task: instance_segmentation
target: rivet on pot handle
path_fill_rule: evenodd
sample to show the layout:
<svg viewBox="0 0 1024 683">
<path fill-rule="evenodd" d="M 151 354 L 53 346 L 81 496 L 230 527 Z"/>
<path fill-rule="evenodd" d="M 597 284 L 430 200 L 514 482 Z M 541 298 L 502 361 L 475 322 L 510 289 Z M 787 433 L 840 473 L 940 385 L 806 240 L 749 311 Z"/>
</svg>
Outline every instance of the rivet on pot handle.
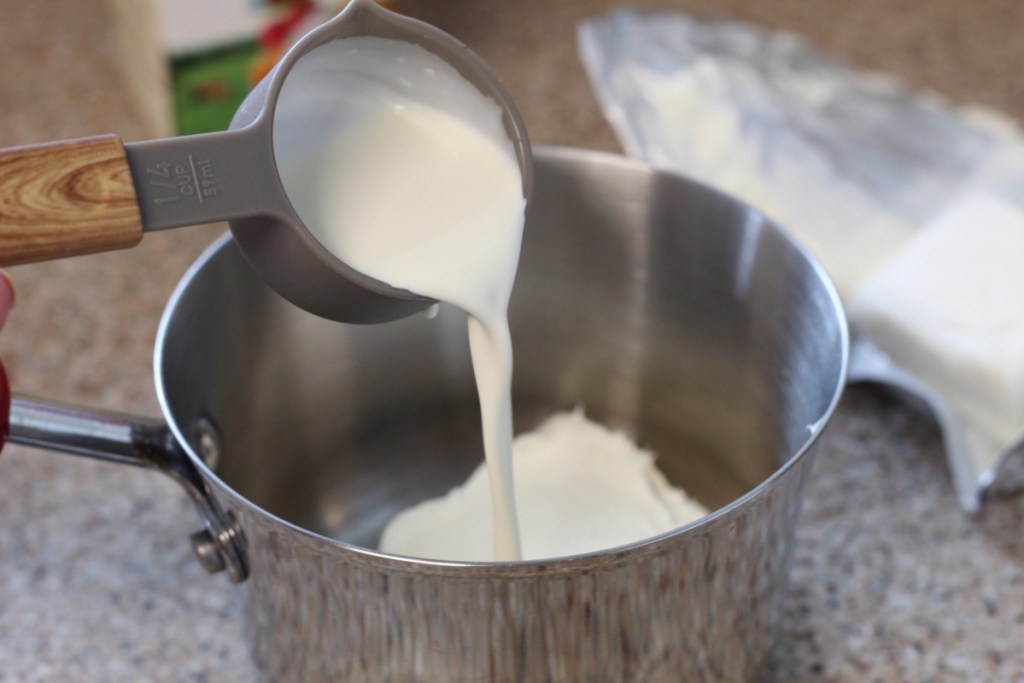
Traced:
<svg viewBox="0 0 1024 683">
<path fill-rule="evenodd" d="M 15 396 L 10 403 L 10 442 L 108 461 L 159 470 L 170 476 L 182 486 L 192 500 L 205 524 L 204 529 L 191 536 L 192 545 L 202 566 L 210 572 L 226 570 L 232 582 L 239 583 L 248 577 L 249 569 L 246 557 L 244 536 L 234 516 L 219 504 L 208 484 L 182 449 L 165 423 L 160 420 L 135 416 L 117 412 L 88 410 Z"/>
</svg>

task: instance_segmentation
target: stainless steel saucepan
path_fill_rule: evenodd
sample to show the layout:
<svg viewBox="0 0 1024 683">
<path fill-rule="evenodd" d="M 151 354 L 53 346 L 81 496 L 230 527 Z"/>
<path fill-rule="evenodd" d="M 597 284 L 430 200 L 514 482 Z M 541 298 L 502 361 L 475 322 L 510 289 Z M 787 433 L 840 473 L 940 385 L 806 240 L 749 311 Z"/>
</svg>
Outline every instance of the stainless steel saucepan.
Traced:
<svg viewBox="0 0 1024 683">
<path fill-rule="evenodd" d="M 696 183 L 609 155 L 551 148 L 537 150 L 535 188 L 510 315 L 515 351 L 514 403 L 517 432 L 531 428 L 550 413 L 583 404 L 591 418 L 627 431 L 658 454 L 658 467 L 715 512 L 688 527 L 604 552 L 537 562 L 461 564 L 399 557 L 374 550 L 382 527 L 395 512 L 462 482 L 482 457 L 478 411 L 462 313 L 452 309 L 377 326 L 346 326 L 315 317 L 286 302 L 257 277 L 229 237 L 216 242 L 185 276 L 165 310 L 155 349 L 156 384 L 164 416 L 157 420 L 81 411 L 17 398 L 12 407 L 12 441 L 156 468 L 179 480 L 198 505 L 205 526 L 192 540 L 203 564 L 240 582 L 252 652 L 269 681 L 530 681 L 584 682 L 745 681 L 755 673 L 773 639 L 773 625 L 812 451 L 845 385 L 847 334 L 838 296 L 818 264 L 760 213 Z"/>
</svg>

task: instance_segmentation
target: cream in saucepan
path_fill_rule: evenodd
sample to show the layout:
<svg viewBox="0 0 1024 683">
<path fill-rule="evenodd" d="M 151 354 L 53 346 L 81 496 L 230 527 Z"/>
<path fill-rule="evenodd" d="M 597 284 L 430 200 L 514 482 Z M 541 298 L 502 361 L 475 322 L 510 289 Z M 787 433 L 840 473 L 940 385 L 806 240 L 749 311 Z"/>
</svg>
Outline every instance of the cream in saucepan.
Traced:
<svg viewBox="0 0 1024 683">
<path fill-rule="evenodd" d="M 307 54 L 288 75 L 275 115 L 275 151 L 284 186 L 298 214 L 319 240 L 346 264 L 390 285 L 456 305 L 467 312 L 469 340 L 481 408 L 486 460 L 490 476 L 494 524 L 494 559 L 503 561 L 521 558 L 512 479 L 511 344 L 507 320 L 508 303 L 516 270 L 525 216 L 522 178 L 515 150 L 502 125 L 503 111 L 440 58 L 415 45 L 381 38 L 361 37 L 333 41 Z"/>
</svg>

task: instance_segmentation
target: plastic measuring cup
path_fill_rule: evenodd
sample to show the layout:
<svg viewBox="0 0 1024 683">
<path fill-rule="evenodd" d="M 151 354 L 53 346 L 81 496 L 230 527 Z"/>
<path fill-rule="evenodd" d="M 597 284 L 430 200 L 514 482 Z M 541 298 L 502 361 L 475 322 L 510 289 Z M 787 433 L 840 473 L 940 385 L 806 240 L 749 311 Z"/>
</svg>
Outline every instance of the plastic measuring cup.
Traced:
<svg viewBox="0 0 1024 683">
<path fill-rule="evenodd" d="M 228 131 L 124 144 L 115 134 L 0 150 L 0 266 L 31 262 L 135 246 L 146 232 L 225 220 L 247 259 L 267 284 L 293 303 L 321 317 L 348 322 L 386 322 L 428 307 L 433 301 L 389 285 L 350 268 L 331 253 L 309 231 L 293 207 L 279 177 L 273 146 L 274 112 L 282 87 L 294 65 L 313 49 L 336 39 L 371 36 L 413 43 L 440 57 L 502 108 L 504 128 L 513 143 L 522 172 L 524 192 L 528 198 L 532 176 L 530 148 L 523 121 L 508 93 L 487 65 L 463 44 L 434 26 L 387 11 L 370 0 L 353 0 L 340 14 L 303 37 L 242 102 Z"/>
</svg>

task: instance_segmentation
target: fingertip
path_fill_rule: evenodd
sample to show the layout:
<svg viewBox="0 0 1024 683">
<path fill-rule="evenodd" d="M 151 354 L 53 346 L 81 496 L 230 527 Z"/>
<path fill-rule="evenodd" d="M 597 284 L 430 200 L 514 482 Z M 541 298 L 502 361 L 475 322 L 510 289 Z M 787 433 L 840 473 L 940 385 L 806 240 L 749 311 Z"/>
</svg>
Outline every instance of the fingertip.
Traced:
<svg viewBox="0 0 1024 683">
<path fill-rule="evenodd" d="M 0 270 L 0 327 L 6 321 L 7 315 L 10 309 L 14 307 L 16 298 L 14 286 L 11 280 L 5 271 Z"/>
</svg>

